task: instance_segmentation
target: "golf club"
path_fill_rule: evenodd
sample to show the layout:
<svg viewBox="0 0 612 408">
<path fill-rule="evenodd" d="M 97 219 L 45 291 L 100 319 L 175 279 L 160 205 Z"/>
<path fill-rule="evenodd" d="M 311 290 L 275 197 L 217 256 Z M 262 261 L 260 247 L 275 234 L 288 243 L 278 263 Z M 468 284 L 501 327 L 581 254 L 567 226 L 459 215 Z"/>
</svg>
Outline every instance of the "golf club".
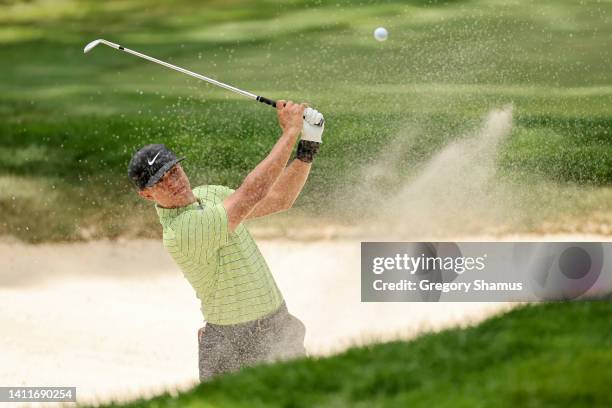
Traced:
<svg viewBox="0 0 612 408">
<path fill-rule="evenodd" d="M 103 44 L 150 61 L 209 83 L 252 99 L 272 106 L 276 108 L 276 101 L 268 98 L 251 93 L 223 83 L 216 80 L 174 65 L 146 55 L 141 53 L 124 47 L 118 44 L 102 39 L 97 39 L 87 44 L 84 48 L 84 53 L 87 53 L 100 44 Z M 324 121 L 323 115 L 311 108 L 306 108 L 304 112 L 304 117 L 311 125 L 321 126 Z"/>
</svg>

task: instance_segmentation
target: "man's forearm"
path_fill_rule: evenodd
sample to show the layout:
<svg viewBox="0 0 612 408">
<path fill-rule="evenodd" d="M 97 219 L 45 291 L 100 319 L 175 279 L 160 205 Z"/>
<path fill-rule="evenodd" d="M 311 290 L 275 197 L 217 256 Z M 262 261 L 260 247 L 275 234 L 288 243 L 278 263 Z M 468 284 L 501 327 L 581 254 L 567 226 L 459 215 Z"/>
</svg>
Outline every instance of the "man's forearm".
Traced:
<svg viewBox="0 0 612 408">
<path fill-rule="evenodd" d="M 267 196 L 261 201 L 258 204 L 249 215 L 248 218 L 256 218 L 291 208 L 297 198 L 302 190 L 309 175 L 311 164 L 296 159 L 284 170 L 276 182 Z"/>
<path fill-rule="evenodd" d="M 281 136 L 268 155 L 245 179 L 241 187 L 250 191 L 261 199 L 267 196 L 275 183 L 276 183 L 287 164 L 299 132 L 287 131 Z"/>
<path fill-rule="evenodd" d="M 239 225 L 268 194 L 286 166 L 297 138 L 304 126 L 303 116 L 305 105 L 279 100 L 276 104 L 277 113 L 280 127 L 283 129 L 283 133 L 267 156 L 245 179 L 237 190 L 223 200 L 223 205 L 226 211 L 229 232 L 234 232 Z"/>
<path fill-rule="evenodd" d="M 272 193 L 278 192 L 284 198 L 281 202 L 281 207 L 288 209 L 293 205 L 303 188 L 308 177 L 311 167 L 311 163 L 306 163 L 300 160 L 294 159 L 290 164 L 283 172 L 273 187 Z"/>
</svg>

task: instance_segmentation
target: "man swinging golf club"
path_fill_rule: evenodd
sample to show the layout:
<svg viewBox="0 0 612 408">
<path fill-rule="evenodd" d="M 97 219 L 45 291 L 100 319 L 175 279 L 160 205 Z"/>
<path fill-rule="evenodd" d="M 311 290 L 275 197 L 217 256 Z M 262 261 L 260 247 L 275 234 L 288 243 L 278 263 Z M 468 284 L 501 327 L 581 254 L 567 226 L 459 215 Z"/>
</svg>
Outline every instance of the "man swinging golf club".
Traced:
<svg viewBox="0 0 612 408">
<path fill-rule="evenodd" d="M 134 154 L 129 164 L 128 174 L 138 189 L 139 196 L 154 202 L 163 228 L 163 244 L 182 270 L 200 300 L 206 325 L 198 331 L 200 380 L 205 381 L 216 375 L 260 362 L 297 357 L 305 354 L 304 343 L 305 328 L 300 320 L 290 314 L 265 260 L 243 222 L 247 219 L 261 217 L 291 208 L 302 189 L 309 174 L 312 161 L 319 148 L 324 127 L 322 117 L 318 112 L 303 118 L 306 105 L 278 100 L 276 107 L 282 134 L 266 158 L 251 171 L 237 190 L 215 185 L 205 185 L 192 189 L 178 158 L 162 144 L 147 145 Z M 296 158 L 287 166 L 291 153 L 301 132 Z"/>
</svg>

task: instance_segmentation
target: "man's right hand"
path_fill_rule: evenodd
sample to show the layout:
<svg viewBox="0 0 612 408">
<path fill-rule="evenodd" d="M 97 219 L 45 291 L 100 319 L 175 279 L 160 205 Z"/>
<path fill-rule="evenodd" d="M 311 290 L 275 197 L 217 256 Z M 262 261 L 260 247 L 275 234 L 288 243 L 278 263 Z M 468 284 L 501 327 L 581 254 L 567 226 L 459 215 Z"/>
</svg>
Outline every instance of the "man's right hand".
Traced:
<svg viewBox="0 0 612 408">
<path fill-rule="evenodd" d="M 280 126 L 284 133 L 289 133 L 293 135 L 297 135 L 302 131 L 304 119 L 303 118 L 303 114 L 307 104 L 297 104 L 290 101 L 286 102 L 283 100 L 278 100 L 276 104 L 277 114 Z"/>
</svg>

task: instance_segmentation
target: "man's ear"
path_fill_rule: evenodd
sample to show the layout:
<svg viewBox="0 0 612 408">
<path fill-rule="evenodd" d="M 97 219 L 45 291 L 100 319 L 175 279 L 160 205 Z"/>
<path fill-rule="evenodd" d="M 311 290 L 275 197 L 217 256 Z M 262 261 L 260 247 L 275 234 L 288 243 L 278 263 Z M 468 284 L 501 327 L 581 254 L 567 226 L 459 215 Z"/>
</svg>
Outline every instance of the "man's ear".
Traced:
<svg viewBox="0 0 612 408">
<path fill-rule="evenodd" d="M 138 193 L 142 198 L 149 200 L 154 201 L 153 196 L 150 190 L 151 189 L 146 188 L 145 189 L 139 190 Z"/>
</svg>

